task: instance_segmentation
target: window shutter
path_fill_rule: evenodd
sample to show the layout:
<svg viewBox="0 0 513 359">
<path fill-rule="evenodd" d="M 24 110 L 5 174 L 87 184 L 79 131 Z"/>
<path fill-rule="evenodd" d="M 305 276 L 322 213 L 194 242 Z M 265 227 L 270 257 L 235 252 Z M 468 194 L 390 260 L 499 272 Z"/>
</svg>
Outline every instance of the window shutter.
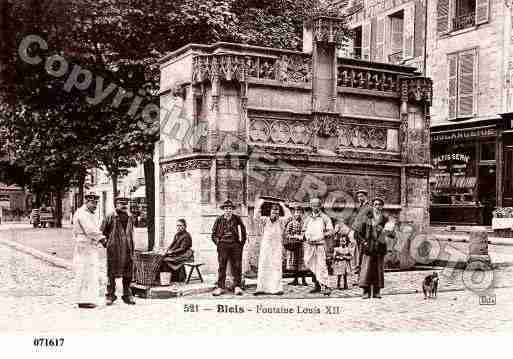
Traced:
<svg viewBox="0 0 513 359">
<path fill-rule="evenodd" d="M 457 89 L 457 75 L 458 59 L 457 54 L 453 54 L 448 56 L 448 88 L 448 109 L 449 107 L 448 116 L 450 120 L 456 118 Z"/>
<path fill-rule="evenodd" d="M 476 53 L 474 49 L 469 51 L 466 51 L 459 54 L 458 79 L 458 117 L 463 116 L 471 116 L 474 114 L 475 92 L 475 77 Z"/>
<path fill-rule="evenodd" d="M 371 60 L 370 54 L 371 38 L 371 30 L 372 30 L 370 21 L 368 21 L 362 25 L 362 59 L 369 61 Z"/>
<path fill-rule="evenodd" d="M 404 19 L 403 18 L 395 17 L 391 17 L 391 53 L 395 53 L 403 51 L 403 23 Z"/>
<path fill-rule="evenodd" d="M 437 32 L 440 34 L 450 31 L 449 20 L 450 0 L 438 0 L 437 7 Z"/>
<path fill-rule="evenodd" d="M 374 57 L 374 61 L 383 62 L 384 62 L 384 41 L 385 35 L 384 31 L 385 23 L 385 17 L 381 17 L 377 19 L 376 34 L 376 52 L 373 57 Z"/>
<path fill-rule="evenodd" d="M 403 59 L 408 59 L 413 58 L 414 54 L 414 41 L 415 5 L 416 4 L 412 3 L 410 5 L 404 8 L 403 38 Z"/>
<path fill-rule="evenodd" d="M 475 24 L 477 25 L 488 22 L 489 18 L 489 0 L 476 0 L 475 5 Z"/>
</svg>

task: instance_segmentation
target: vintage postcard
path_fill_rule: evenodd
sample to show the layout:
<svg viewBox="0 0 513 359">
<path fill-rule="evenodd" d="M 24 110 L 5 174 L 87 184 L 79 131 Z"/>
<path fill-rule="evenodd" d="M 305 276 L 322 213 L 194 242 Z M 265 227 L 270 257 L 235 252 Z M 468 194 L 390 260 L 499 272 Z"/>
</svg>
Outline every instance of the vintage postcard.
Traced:
<svg viewBox="0 0 513 359">
<path fill-rule="evenodd" d="M 65 349 L 70 336 L 311 335 L 370 332 L 416 334 L 509 333 L 513 330 L 513 58 L 512 2 L 493 0 L 439 0 L 251 1 L 1 0 L 0 19 L 0 336 L 30 336 L 33 348 Z"/>
</svg>

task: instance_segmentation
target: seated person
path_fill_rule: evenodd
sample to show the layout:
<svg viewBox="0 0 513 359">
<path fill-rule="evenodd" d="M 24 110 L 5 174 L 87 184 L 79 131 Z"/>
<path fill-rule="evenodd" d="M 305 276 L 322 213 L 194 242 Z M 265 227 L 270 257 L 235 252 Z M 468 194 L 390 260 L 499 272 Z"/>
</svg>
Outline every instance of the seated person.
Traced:
<svg viewBox="0 0 513 359">
<path fill-rule="evenodd" d="M 192 239 L 190 235 L 186 230 L 186 221 L 180 218 L 177 222 L 177 232 L 171 244 L 167 250 L 162 262 L 161 271 L 171 271 L 171 281 L 176 282 L 181 282 L 185 281 L 185 270 L 182 265 L 187 262 L 194 262 L 194 257 L 192 248 Z"/>
</svg>

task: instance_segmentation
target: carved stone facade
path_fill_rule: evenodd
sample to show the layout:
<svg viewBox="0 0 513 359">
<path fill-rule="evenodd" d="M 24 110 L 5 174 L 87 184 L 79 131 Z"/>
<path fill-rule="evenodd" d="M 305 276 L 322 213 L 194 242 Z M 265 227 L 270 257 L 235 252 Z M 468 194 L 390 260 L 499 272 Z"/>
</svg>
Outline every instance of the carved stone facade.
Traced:
<svg viewBox="0 0 513 359">
<path fill-rule="evenodd" d="M 341 29 L 338 19 L 322 18 L 312 26 L 312 54 L 235 44 L 191 45 L 167 57 L 162 64 L 162 87 L 170 87 L 179 80 L 183 84 L 183 73 L 188 71 L 190 78 L 183 91 L 175 91 L 185 105 L 182 113 L 190 115 L 189 124 L 202 124 L 202 134 L 208 145 L 177 155 L 167 137 L 161 134 L 164 149 L 160 155 L 161 204 L 161 237 L 159 242 L 163 247 L 174 228 L 173 222 L 177 215 L 188 217 L 195 251 L 210 271 L 215 272 L 217 266 L 215 248 L 209 239 L 212 223 L 221 212 L 219 205 L 228 198 L 237 203 L 237 211 L 249 227 L 250 241 L 245 269 L 256 268 L 258 248 L 257 231 L 251 220 L 254 202 L 257 196 L 270 195 L 305 204 L 313 196 L 320 196 L 334 214 L 354 207 L 354 193 L 357 188 L 366 188 L 372 196 L 384 197 L 386 210 L 400 219 L 423 226 L 429 219 L 429 215 L 413 216 L 423 212 L 424 201 L 414 202 L 413 197 L 427 198 L 426 141 L 429 131 L 424 111 L 431 103 L 430 80 L 418 77 L 412 68 L 353 60 L 337 59 L 335 49 Z M 168 105 L 172 98 L 162 96 L 162 105 Z"/>
</svg>

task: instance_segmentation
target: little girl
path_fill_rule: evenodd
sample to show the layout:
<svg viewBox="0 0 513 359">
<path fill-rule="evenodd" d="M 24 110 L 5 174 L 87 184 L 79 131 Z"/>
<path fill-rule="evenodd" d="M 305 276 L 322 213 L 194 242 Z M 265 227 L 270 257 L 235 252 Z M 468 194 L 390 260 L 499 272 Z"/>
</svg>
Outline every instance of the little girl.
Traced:
<svg viewBox="0 0 513 359">
<path fill-rule="evenodd" d="M 353 258 L 354 249 L 347 235 L 341 235 L 340 240 L 340 245 L 334 248 L 333 257 L 333 274 L 337 276 L 337 289 L 341 289 L 341 278 L 343 277 L 344 281 L 344 285 L 343 289 L 348 289 L 348 283 L 347 278 L 349 274 L 350 277 L 352 273 L 351 264 L 352 256 Z"/>
</svg>

